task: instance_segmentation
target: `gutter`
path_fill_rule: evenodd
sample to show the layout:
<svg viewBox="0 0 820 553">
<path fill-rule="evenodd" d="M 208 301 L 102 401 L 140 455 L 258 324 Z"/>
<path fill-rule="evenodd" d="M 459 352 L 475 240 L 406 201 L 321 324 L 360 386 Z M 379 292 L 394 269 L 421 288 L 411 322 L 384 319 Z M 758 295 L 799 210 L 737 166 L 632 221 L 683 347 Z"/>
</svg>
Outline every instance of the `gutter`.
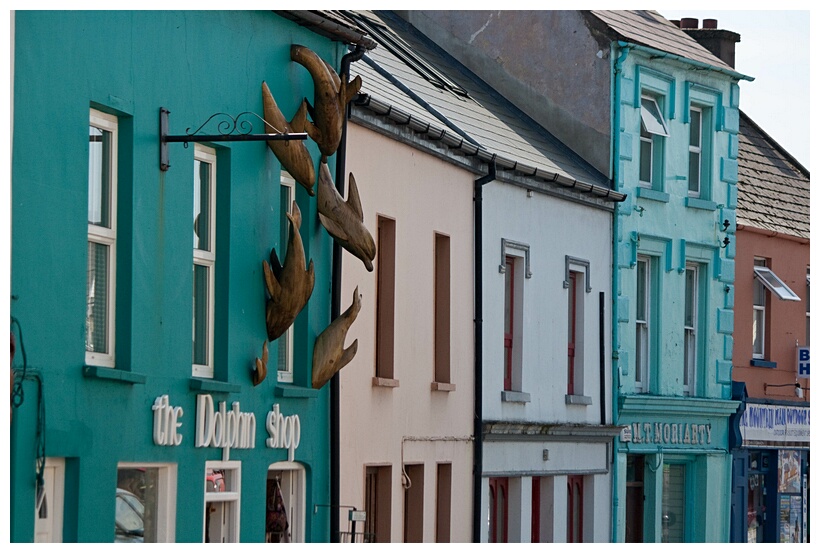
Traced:
<svg viewBox="0 0 820 553">
<path fill-rule="evenodd" d="M 741 224 L 736 224 L 736 231 L 743 231 L 769 237 L 783 239 L 799 243 L 799 244 L 804 245 L 810 244 L 810 238 L 792 235 L 773 230 Z"/>
<path fill-rule="evenodd" d="M 347 24 L 339 15 L 339 20 L 334 20 L 321 10 L 310 11 L 304 10 L 273 10 L 274 13 L 308 28 L 312 31 L 328 38 L 362 47 L 367 50 L 373 50 L 377 45 L 376 41 L 367 35 L 366 31 L 359 28 L 352 23 Z"/>
<path fill-rule="evenodd" d="M 378 115 L 386 117 L 396 123 L 408 127 L 413 131 L 424 136 L 429 140 L 441 142 L 451 150 L 468 157 L 475 157 L 488 165 L 494 163 L 498 168 L 512 171 L 519 174 L 537 179 L 615 202 L 625 201 L 626 195 L 603 186 L 581 182 L 570 177 L 536 167 L 527 165 L 491 152 L 454 131 L 441 128 L 379 100 L 368 94 L 360 93 L 354 100 L 355 105 L 366 108 Z"/>
<path fill-rule="evenodd" d="M 473 543 L 481 543 L 481 512 L 483 457 L 483 403 L 482 399 L 483 389 L 483 254 L 483 186 L 496 179 L 496 166 L 494 158 L 488 166 L 489 173 L 485 176 L 479 178 L 474 181 L 474 313 L 475 320 L 474 325 L 474 452 L 473 475 Z"/>
</svg>

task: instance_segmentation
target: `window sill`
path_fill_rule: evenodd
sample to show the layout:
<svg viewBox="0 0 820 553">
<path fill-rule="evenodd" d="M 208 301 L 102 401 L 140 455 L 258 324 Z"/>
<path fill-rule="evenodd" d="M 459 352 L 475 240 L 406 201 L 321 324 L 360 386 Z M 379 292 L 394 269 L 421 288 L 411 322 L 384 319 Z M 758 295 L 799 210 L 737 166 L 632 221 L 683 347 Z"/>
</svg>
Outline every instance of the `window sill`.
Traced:
<svg viewBox="0 0 820 553">
<path fill-rule="evenodd" d="M 117 381 L 127 384 L 144 384 L 147 379 L 146 375 L 135 373 L 121 369 L 93 366 L 82 366 L 82 372 L 84 377 L 106 380 Z"/>
<path fill-rule="evenodd" d="M 570 405 L 570 404 L 577 405 L 592 405 L 592 398 L 589 396 L 567 394 L 565 397 L 565 404 Z"/>
<path fill-rule="evenodd" d="M 216 380 L 191 377 L 189 381 L 189 389 L 193 391 L 228 393 L 237 393 L 241 391 L 241 386 L 237 384 L 233 384 L 226 382 Z"/>
<path fill-rule="evenodd" d="M 773 368 L 777 368 L 777 362 L 769 361 L 761 359 L 752 359 L 750 362 L 750 366 L 754 367 Z"/>
<path fill-rule="evenodd" d="M 532 400 L 529 393 L 512 391 L 501 391 L 501 398 L 502 402 L 521 403 L 528 403 Z"/>
<path fill-rule="evenodd" d="M 394 388 L 399 386 L 399 381 L 396 379 L 385 378 L 379 377 L 372 377 L 372 387 L 379 387 Z"/>
<path fill-rule="evenodd" d="M 717 205 L 715 202 L 698 198 L 692 197 L 686 197 L 685 200 L 685 206 L 689 208 L 713 211 L 717 210 Z"/>
<path fill-rule="evenodd" d="M 637 197 L 650 200 L 661 202 L 668 203 L 670 197 L 668 193 L 663 192 L 656 190 L 639 186 L 637 189 Z"/>
<path fill-rule="evenodd" d="M 456 386 L 452 383 L 436 382 L 431 382 L 431 391 L 438 391 L 451 392 L 456 390 Z"/>
<path fill-rule="evenodd" d="M 274 389 L 274 396 L 277 397 L 304 398 L 317 398 L 320 390 L 283 383 L 277 383 Z"/>
</svg>

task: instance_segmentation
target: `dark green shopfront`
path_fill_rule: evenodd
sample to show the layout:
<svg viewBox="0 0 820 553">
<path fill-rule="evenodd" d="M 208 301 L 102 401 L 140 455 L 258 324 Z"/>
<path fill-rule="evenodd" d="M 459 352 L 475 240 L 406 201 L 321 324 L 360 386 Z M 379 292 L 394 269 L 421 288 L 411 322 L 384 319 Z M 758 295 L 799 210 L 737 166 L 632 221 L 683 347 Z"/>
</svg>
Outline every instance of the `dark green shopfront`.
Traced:
<svg viewBox="0 0 820 553">
<path fill-rule="evenodd" d="M 318 224 L 315 197 L 289 177 L 265 141 L 167 143 L 161 163 L 161 111 L 168 136 L 193 132 L 216 114 L 227 114 L 231 126 L 243 112 L 262 113 L 262 85 L 264 81 L 288 120 L 314 91 L 310 73 L 290 60 L 290 45 L 303 44 L 337 69 L 348 45 L 273 12 L 17 11 L 12 14 L 13 136 L 12 168 L 11 323 L 16 348 L 12 363 L 15 380 L 10 442 L 10 529 L 12 542 L 202 542 L 328 541 L 330 522 L 329 386 L 312 389 L 309 369 L 314 341 L 331 320 L 332 239 Z M 263 266 L 272 247 L 283 260 L 290 228 L 284 216 L 294 199 L 300 208 L 305 256 L 315 267 L 314 291 L 287 334 L 267 342 Z M 266 378 L 254 371 L 265 344 L 269 346 Z M 315 163 L 320 157 L 315 143 L 305 142 Z"/>
</svg>

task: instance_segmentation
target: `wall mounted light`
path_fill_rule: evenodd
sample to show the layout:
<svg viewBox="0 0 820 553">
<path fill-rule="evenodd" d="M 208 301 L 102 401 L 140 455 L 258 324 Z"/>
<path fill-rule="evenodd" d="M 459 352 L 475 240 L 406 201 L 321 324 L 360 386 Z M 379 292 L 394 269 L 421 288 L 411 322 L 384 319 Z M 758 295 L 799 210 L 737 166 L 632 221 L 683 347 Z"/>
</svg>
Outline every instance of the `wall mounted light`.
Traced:
<svg viewBox="0 0 820 553">
<path fill-rule="evenodd" d="M 730 223 L 728 219 L 725 219 L 723 222 L 723 232 L 726 232 L 728 228 L 730 225 Z"/>
<path fill-rule="evenodd" d="M 721 248 L 723 249 L 727 247 L 730 243 L 730 240 L 728 236 L 725 236 L 722 242 Z"/>
</svg>

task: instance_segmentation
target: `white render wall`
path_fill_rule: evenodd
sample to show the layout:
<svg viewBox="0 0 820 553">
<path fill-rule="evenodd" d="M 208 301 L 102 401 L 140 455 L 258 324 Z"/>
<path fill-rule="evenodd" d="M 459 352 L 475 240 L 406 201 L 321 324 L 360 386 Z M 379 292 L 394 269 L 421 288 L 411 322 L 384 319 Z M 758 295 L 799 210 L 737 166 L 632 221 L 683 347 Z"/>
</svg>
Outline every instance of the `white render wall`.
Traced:
<svg viewBox="0 0 820 553">
<path fill-rule="evenodd" d="M 373 386 L 375 373 L 376 271 L 368 273 L 360 260 L 343 251 L 342 312 L 349 306 L 356 285 L 362 297 L 362 309 L 347 335 L 346 347 L 358 338 L 358 351 L 351 363 L 340 371 L 340 459 L 340 503 L 364 509 L 365 465 L 392 465 L 391 542 L 403 542 L 404 491 L 401 484 L 401 464 L 424 464 L 424 542 L 435 542 L 436 462 L 452 462 L 451 542 L 470 542 L 472 538 L 472 498 L 474 359 L 473 336 L 473 188 L 474 174 L 351 122 L 348 127 L 346 171 L 354 173 L 360 192 L 366 226 L 377 241 L 377 213 L 396 219 L 395 338 L 394 377 L 400 384 L 395 388 Z M 434 277 L 435 231 L 450 236 L 451 268 L 451 382 L 455 384 L 454 392 L 430 391 L 434 376 Z M 347 511 L 340 512 L 340 529 L 347 530 Z M 349 187 L 345 178 L 345 198 Z"/>
<path fill-rule="evenodd" d="M 494 180 L 483 188 L 483 295 L 483 419 L 488 420 L 510 420 L 534 422 L 559 422 L 600 424 L 599 292 L 605 292 L 604 338 L 605 347 L 606 420 L 611 422 L 611 317 L 612 309 L 611 286 L 611 213 L 536 192 L 529 198 L 525 189 Z M 532 277 L 523 280 L 522 391 L 529 394 L 531 401 L 525 404 L 502 402 L 503 368 L 504 274 L 498 271 L 502 261 L 501 238 L 529 245 Z M 584 395 L 592 398 L 592 405 L 566 405 L 567 375 L 567 323 L 568 301 L 567 289 L 563 287 L 566 255 L 589 261 L 592 292 L 584 294 Z"/>
</svg>

